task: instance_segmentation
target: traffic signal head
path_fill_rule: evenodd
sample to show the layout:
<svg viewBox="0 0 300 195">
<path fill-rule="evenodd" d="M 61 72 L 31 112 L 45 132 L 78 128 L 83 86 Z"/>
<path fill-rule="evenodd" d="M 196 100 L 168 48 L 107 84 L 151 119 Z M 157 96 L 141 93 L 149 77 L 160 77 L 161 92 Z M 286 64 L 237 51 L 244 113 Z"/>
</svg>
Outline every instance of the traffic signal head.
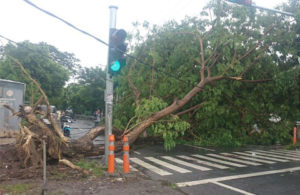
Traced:
<svg viewBox="0 0 300 195">
<path fill-rule="evenodd" d="M 241 4 L 242 5 L 251 6 L 252 4 L 252 0 L 226 0 L 233 3 Z"/>
<path fill-rule="evenodd" d="M 127 48 L 127 44 L 125 43 L 125 39 L 127 35 L 125 31 L 123 29 L 117 30 L 119 29 L 111 29 L 110 32 L 109 52 L 109 72 L 111 76 L 119 74 L 122 68 L 122 67 L 126 65 L 126 58 L 125 53 Z"/>
</svg>

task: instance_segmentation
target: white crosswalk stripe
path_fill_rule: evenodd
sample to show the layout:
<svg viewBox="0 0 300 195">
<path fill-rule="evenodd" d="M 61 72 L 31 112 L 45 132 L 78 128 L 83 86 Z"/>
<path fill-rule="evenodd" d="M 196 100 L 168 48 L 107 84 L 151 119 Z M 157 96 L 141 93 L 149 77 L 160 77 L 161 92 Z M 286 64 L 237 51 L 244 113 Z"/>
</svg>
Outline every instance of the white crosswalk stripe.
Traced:
<svg viewBox="0 0 300 195">
<path fill-rule="evenodd" d="M 259 162 L 264 163 L 270 164 L 274 164 L 276 162 L 264 160 L 255 158 L 256 157 L 248 157 L 240 156 L 232 154 L 227 153 L 223 153 L 221 154 L 228 155 L 235 156 L 235 157 L 248 160 Z"/>
<path fill-rule="evenodd" d="M 145 157 L 145 159 L 146 159 L 162 166 L 164 166 L 177 172 L 182 173 L 187 173 L 192 171 L 179 167 L 174 165 L 163 161 L 156 158 L 150 157 Z"/>
<path fill-rule="evenodd" d="M 262 150 L 254 150 L 256 151 L 268 153 L 280 155 L 291 156 L 295 157 L 296 155 L 295 154 L 291 154 L 280 151 L 275 150 L 277 151 L 271 150 L 266 151 Z"/>
<path fill-rule="evenodd" d="M 158 174 L 162 176 L 172 175 L 172 173 L 165 171 L 152 165 L 137 158 L 130 158 L 131 161 L 149 170 Z"/>
<path fill-rule="evenodd" d="M 288 157 L 292 159 L 293 160 L 300 160 L 300 158 L 296 158 L 298 157 L 296 155 L 288 154 L 280 152 L 265 151 L 261 150 L 254 150 L 256 151 L 265 153 L 277 155 L 281 155 L 283 157 Z"/>
<path fill-rule="evenodd" d="M 254 153 L 266 156 L 274 157 L 282 159 L 292 160 L 296 160 L 296 159 L 295 157 L 287 156 L 277 153 L 268 153 L 264 151 L 245 151 L 249 153 Z"/>
<path fill-rule="evenodd" d="M 278 152 L 282 152 L 287 154 L 300 155 L 300 151 L 298 151 L 292 150 L 294 151 L 290 150 L 270 150 L 273 151 L 277 152 L 276 151 Z"/>
<path fill-rule="evenodd" d="M 230 168 L 226 166 L 213 163 L 201 160 L 187 156 L 183 155 L 178 155 L 176 156 L 184 159 L 193 161 L 197 163 L 202 164 L 213 167 L 221 169 L 225 169 Z"/>
<path fill-rule="evenodd" d="M 162 156 L 162 158 L 163 158 L 176 163 L 189 167 L 203 171 L 207 171 L 212 169 L 205 167 L 204 167 L 194 164 L 186 162 L 182 160 L 180 160 L 170 156 Z"/>
<path fill-rule="evenodd" d="M 285 154 L 298 155 L 300 154 L 300 151 L 296 151 L 284 150 L 269 150 L 271 151 L 285 153 Z"/>
<path fill-rule="evenodd" d="M 259 163 L 251 162 L 243 160 L 230 157 L 226 154 L 226 156 L 224 156 L 216 154 L 207 154 L 207 155 L 215 157 L 222 159 L 231 161 L 236 162 L 242 163 L 245 164 L 257 166 L 262 164 Z M 224 154 L 226 153 L 221 153 Z"/>
<path fill-rule="evenodd" d="M 202 155 L 196 154 L 195 155 L 191 155 L 198 158 L 205 159 L 210 161 L 217 162 L 219 163 L 228 165 L 238 167 L 247 167 L 246 165 L 238 164 L 239 163 L 234 163 L 222 160 L 217 159 Z"/>
<path fill-rule="evenodd" d="M 230 168 L 230 166 L 239 167 L 246 167 L 250 165 L 255 166 L 262 165 L 263 163 L 268 164 L 273 164 L 277 162 L 289 162 L 293 160 L 300 160 L 295 153 L 287 151 L 271 150 L 266 151 L 264 150 L 255 150 L 251 151 L 247 151 L 227 153 L 219 153 L 221 154 L 211 153 L 203 155 L 198 154 L 184 155 L 176 155 L 176 157 L 170 156 L 161 156 L 158 158 L 149 156 L 144 158 L 145 160 L 140 159 L 141 157 L 137 158 L 135 157 L 129 158 L 132 162 L 153 172 L 162 176 L 173 175 L 173 173 L 191 174 L 194 171 L 183 167 L 187 167 L 203 171 L 208 171 L 213 169 L 211 168 L 224 169 Z M 122 159 L 116 158 L 116 163 L 123 163 Z M 134 167 L 130 166 L 131 171 L 138 171 Z M 205 165 L 207 166 L 201 166 L 198 164 Z"/>
<path fill-rule="evenodd" d="M 285 160 L 276 158 L 268 157 L 258 154 L 254 153 L 250 154 L 243 152 L 233 152 L 233 153 L 242 155 L 247 156 L 253 157 L 251 156 L 261 159 L 271 160 L 281 162 L 288 162 L 288 160 Z"/>
<path fill-rule="evenodd" d="M 119 158 L 115 158 L 116 162 L 119 164 L 123 164 L 123 160 Z M 130 165 L 130 171 L 138 171 L 138 170 Z"/>
</svg>

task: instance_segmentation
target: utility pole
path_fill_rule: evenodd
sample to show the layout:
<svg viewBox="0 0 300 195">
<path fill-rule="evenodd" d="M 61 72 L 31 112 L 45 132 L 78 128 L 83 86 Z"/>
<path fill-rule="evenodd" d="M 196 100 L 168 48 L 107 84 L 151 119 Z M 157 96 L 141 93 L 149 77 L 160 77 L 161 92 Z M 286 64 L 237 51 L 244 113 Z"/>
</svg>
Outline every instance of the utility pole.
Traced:
<svg viewBox="0 0 300 195">
<path fill-rule="evenodd" d="M 273 12 L 278 13 L 289 16 L 294 17 L 296 16 L 292 13 L 287 12 L 275 9 L 272 9 L 260 6 L 254 5 L 252 4 L 252 0 L 225 0 L 229 2 L 238 4 L 251 7 L 264 10 Z"/>
<path fill-rule="evenodd" d="M 110 59 L 110 54 L 111 36 L 112 32 L 116 27 L 116 15 L 118 7 L 116 6 L 109 6 L 110 11 L 109 28 L 109 38 L 108 57 L 106 73 L 106 81 L 105 100 L 104 98 L 105 104 L 105 164 L 109 163 L 108 162 L 108 149 L 109 141 L 108 139 L 110 134 L 111 136 L 112 132 L 112 128 L 113 108 L 113 79 L 109 73 Z"/>
<path fill-rule="evenodd" d="M 255 8 L 264 10 L 273 12 L 278 13 L 289 16 L 294 17 L 296 16 L 292 13 L 279 10 L 275 9 L 268 8 L 255 5 L 252 5 L 250 6 Z"/>
</svg>

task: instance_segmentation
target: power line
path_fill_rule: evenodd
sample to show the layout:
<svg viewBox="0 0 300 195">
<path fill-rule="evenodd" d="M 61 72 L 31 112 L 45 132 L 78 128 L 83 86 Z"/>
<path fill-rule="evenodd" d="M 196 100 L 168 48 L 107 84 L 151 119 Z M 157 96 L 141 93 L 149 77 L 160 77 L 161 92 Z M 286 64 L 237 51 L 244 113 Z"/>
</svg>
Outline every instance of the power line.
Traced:
<svg viewBox="0 0 300 195">
<path fill-rule="evenodd" d="M 24 45 L 25 44 L 21 44 L 15 41 L 0 34 L 0 37 L 8 41 L 9 42 L 13 43 L 18 46 L 25 48 L 33 52 L 35 52 L 37 51 L 33 49 Z M 50 55 L 46 55 L 39 50 L 37 52 L 41 53 L 39 54 L 41 55 L 52 60 L 54 59 L 50 56 L 52 55 L 48 56 Z M 100 64 L 97 65 L 101 67 L 106 67 L 106 65 Z"/>
<path fill-rule="evenodd" d="M 61 21 L 69 26 L 82 33 L 88 36 L 93 38 L 99 42 L 107 46 L 108 46 L 108 43 L 105 42 L 99 38 L 79 28 L 67 21 L 46 10 L 41 8 L 31 2 L 32 1 L 27 0 L 23 0 L 27 3 L 33 7 L 45 13 L 50 16 L 55 18 Z"/>
<path fill-rule="evenodd" d="M 30 1 L 28 0 L 24 0 L 25 2 L 35 8 L 48 15 L 57 19 L 74 29 L 90 37 L 103 44 L 107 46 L 109 46 L 109 44 L 97 37 L 79 28 L 67 21 L 46 10 L 39 7 Z M 180 79 L 177 77 L 167 72 L 160 70 L 159 70 L 155 67 L 153 67 L 157 72 L 158 73 L 163 73 L 168 76 L 173 78 L 176 80 L 187 84 L 190 85 L 189 83 L 184 80 Z M 134 59 L 141 64 L 148 66 L 148 67 L 153 68 L 151 67 L 153 66 L 140 60 L 134 56 L 129 54 L 127 54 L 123 51 L 119 50 L 121 52 L 126 56 L 131 58 Z"/>
<path fill-rule="evenodd" d="M 0 38 L 1 37 L 6 40 L 15 44 L 18 45 L 18 43 L 8 38 L 3 36 L 3 35 L 0 34 Z M 27 48 L 30 49 L 32 48 Z"/>
<path fill-rule="evenodd" d="M 0 34 L 0 37 L 6 40 L 11 43 L 13 43 L 18 46 L 21 47 L 22 47 L 33 52 L 37 52 L 41 55 L 51 60 L 55 61 L 54 57 L 51 57 L 51 56 L 50 52 L 49 55 L 47 55 L 40 50 L 35 50 L 31 48 L 26 46 L 27 45 L 21 44 L 6 37 Z M 65 55 L 65 54 L 62 53 L 62 55 L 66 56 Z M 60 62 L 55 62 L 58 63 Z"/>
</svg>

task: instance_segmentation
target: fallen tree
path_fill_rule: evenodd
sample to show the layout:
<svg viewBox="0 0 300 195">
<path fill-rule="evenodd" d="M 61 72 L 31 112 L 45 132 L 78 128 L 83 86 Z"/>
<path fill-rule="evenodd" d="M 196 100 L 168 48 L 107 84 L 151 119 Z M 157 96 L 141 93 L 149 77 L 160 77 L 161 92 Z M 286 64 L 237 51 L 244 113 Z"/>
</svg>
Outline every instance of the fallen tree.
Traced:
<svg viewBox="0 0 300 195">
<path fill-rule="evenodd" d="M 282 28 L 278 23 L 268 26 L 260 26 L 257 32 L 254 26 L 258 24 L 253 24 L 253 29 L 248 28 L 248 23 L 243 24 L 239 32 L 234 32 L 242 24 L 235 22 L 233 26 L 228 25 L 230 18 L 225 16 L 223 22 L 219 17 L 209 23 L 207 21 L 200 24 L 192 20 L 187 22 L 188 29 L 182 30 L 175 28 L 168 31 L 165 39 L 168 45 L 177 45 L 172 42 L 181 38 L 185 40 L 177 44 L 180 46 L 171 48 L 165 55 L 170 58 L 175 56 L 169 56 L 172 52 L 186 56 L 190 54 L 188 48 L 183 48 L 181 44 L 193 45 L 195 49 L 192 50 L 193 56 L 182 64 L 189 63 L 189 68 L 179 71 L 178 75 L 186 74 L 184 78 L 188 81 L 190 74 L 193 74 L 193 80 L 187 84 L 181 81 L 180 85 L 177 83 L 173 84 L 183 88 L 184 95 L 177 96 L 176 91 L 167 98 L 161 109 L 141 117 L 133 116 L 124 130 L 123 135 L 127 135 L 131 146 L 146 129 L 168 117 L 175 119 L 202 107 L 206 102 L 198 102 L 190 107 L 185 108 L 194 98 L 205 91 L 207 86 L 214 87 L 218 82 L 225 81 L 236 82 L 245 84 L 259 84 L 273 82 L 276 75 L 271 74 L 265 74 L 264 70 L 260 71 L 258 75 L 255 71 L 250 77 L 248 73 L 254 69 L 259 70 L 258 66 L 267 64 L 270 67 L 277 67 L 270 57 L 270 48 L 275 49 L 274 40 L 282 35 L 280 33 L 270 38 L 272 30 Z M 41 164 L 42 160 L 42 140 L 45 135 L 46 137 L 48 156 L 75 169 L 78 169 L 63 157 L 73 157 L 78 154 L 85 155 L 99 155 L 104 153 L 104 146 L 94 146 L 93 140 L 105 130 L 105 126 L 99 126 L 92 129 L 84 136 L 72 142 L 65 138 L 53 119 L 51 118 L 48 98 L 39 85 L 26 71 L 20 63 L 15 59 L 10 57 L 12 61 L 18 65 L 32 82 L 38 89 L 41 95 L 40 100 L 30 107 L 22 107 L 18 112 L 6 106 L 13 114 L 24 119 L 20 125 L 20 136 L 17 142 L 18 155 L 24 166 L 37 166 Z M 163 61 L 158 64 L 162 67 L 170 60 L 164 61 L 158 55 L 164 52 L 164 48 L 156 52 L 156 42 L 162 41 L 159 33 L 152 43 L 145 43 L 145 47 L 149 44 L 151 48 L 148 53 L 152 53 L 153 62 L 151 69 L 151 83 L 149 89 L 149 99 L 151 100 L 155 91 L 154 80 L 154 72 L 158 72 L 156 68 L 156 61 Z M 133 93 L 136 108 L 139 108 L 141 104 L 141 98 L 145 96 L 136 84 L 132 72 L 134 68 L 139 69 L 136 65 L 139 61 L 135 61 L 129 64 L 128 84 Z M 117 140 L 115 144 L 116 151 L 120 151 L 122 146 L 121 140 L 121 136 L 117 136 Z M 37 109 L 37 105 L 42 104 L 47 104 L 47 112 L 44 113 Z M 50 125 L 46 125 L 43 121 L 44 118 L 50 121 Z M 175 37 L 174 40 L 169 41 L 169 34 Z M 141 77 L 145 71 L 141 69 Z M 182 59 L 175 59 L 177 66 L 177 62 Z M 224 22 L 224 27 L 219 23 Z M 256 79 L 250 79 L 254 75 Z M 242 110 L 244 114 L 248 110 Z M 285 32 L 282 29 L 278 32 Z M 144 77 L 142 83 L 144 87 Z M 240 105 L 235 107 L 240 109 Z M 136 121 L 130 125 L 133 120 Z M 244 20 L 247 21 L 246 15 Z M 135 77 L 140 74 L 136 73 Z"/>
<path fill-rule="evenodd" d="M 45 93 L 40 86 L 29 74 L 24 68 L 22 64 L 17 60 L 11 56 L 8 56 L 13 62 L 17 64 L 30 81 L 36 86 L 41 95 L 40 99 L 31 107 L 31 106 L 20 107 L 19 111 L 16 111 L 7 104 L 3 105 L 12 112 L 14 116 L 19 116 L 22 120 L 19 126 L 20 130 L 20 134 L 17 139 L 16 146 L 18 157 L 22 163 L 22 166 L 26 167 L 33 166 L 38 166 L 42 165 L 43 160 L 42 149 L 43 144 L 43 140 L 45 140 L 47 144 L 47 154 L 50 160 L 55 159 L 60 163 L 64 164 L 70 167 L 81 171 L 86 174 L 89 172 L 83 169 L 82 169 L 66 159 L 64 159 L 64 156 L 71 156 L 77 153 L 76 149 L 79 149 L 78 144 L 81 144 L 81 147 L 85 150 L 93 150 L 90 146 L 89 138 L 94 139 L 96 135 L 93 130 L 88 134 L 82 138 L 82 142 L 78 141 L 73 144 L 65 137 L 55 121 L 51 115 L 50 109 L 50 105 L 47 97 Z M 39 109 L 39 105 L 45 104 L 47 108 L 46 113 Z M 100 127 L 96 129 L 99 134 L 104 129 Z M 48 121 L 51 123 L 48 124 L 44 121 Z M 70 146 L 74 144 L 74 147 Z"/>
</svg>

